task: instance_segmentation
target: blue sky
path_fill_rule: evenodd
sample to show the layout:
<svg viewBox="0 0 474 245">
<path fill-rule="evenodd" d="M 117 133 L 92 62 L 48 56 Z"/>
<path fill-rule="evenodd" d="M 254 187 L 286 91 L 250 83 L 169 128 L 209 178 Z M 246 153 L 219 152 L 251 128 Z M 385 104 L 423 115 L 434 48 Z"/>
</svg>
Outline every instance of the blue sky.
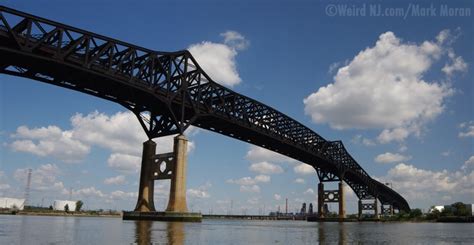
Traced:
<svg viewBox="0 0 474 245">
<path fill-rule="evenodd" d="M 396 190 L 406 197 L 412 207 L 427 208 L 432 205 L 459 201 L 474 202 L 474 152 L 473 144 L 474 132 L 472 72 L 473 52 L 473 16 L 439 16 L 441 7 L 474 9 L 471 1 L 444 2 L 326 1 L 206 1 L 197 3 L 188 1 L 145 1 L 140 4 L 122 1 L 4 1 L 6 6 L 152 49 L 166 51 L 189 49 L 215 81 L 271 106 L 301 122 L 329 140 L 342 140 L 352 155 L 370 175 L 384 182 L 391 182 Z M 0 196 L 23 197 L 27 168 L 33 168 L 32 204 L 49 204 L 55 199 L 68 199 L 72 188 L 72 199 L 83 199 L 89 209 L 131 209 L 135 206 L 141 145 L 145 138 L 136 119 L 121 106 L 97 98 L 30 80 L 0 75 L 0 142 Z M 188 136 L 191 142 L 188 167 L 188 201 L 190 209 L 218 213 L 228 213 L 232 202 L 232 213 L 256 213 L 274 210 L 288 198 L 292 212 L 304 202 L 315 202 L 317 178 L 311 170 L 292 160 L 215 133 L 193 129 Z M 416 16 L 414 11 L 403 17 L 349 16 L 344 16 L 343 7 L 395 9 L 407 9 L 410 4 L 420 7 L 435 7 L 438 16 Z M 161 209 L 166 204 L 167 182 L 157 182 L 156 206 Z M 159 151 L 169 150 L 171 138 L 157 140 Z M 356 197 L 348 192 L 348 212 L 355 212 Z M 336 16 L 329 16 L 328 12 L 334 5 L 337 9 Z"/>
</svg>

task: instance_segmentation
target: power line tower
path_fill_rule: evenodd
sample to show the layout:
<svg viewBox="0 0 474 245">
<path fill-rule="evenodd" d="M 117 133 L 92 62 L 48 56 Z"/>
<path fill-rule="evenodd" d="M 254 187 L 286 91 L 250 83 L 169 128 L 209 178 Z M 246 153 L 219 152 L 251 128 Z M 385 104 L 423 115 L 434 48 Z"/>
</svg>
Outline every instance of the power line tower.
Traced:
<svg viewBox="0 0 474 245">
<path fill-rule="evenodd" d="M 28 206 L 29 205 L 30 189 L 31 181 L 32 169 L 28 169 L 27 176 L 27 181 L 25 189 L 24 199 L 25 199 L 24 203 L 24 207 Z"/>
</svg>

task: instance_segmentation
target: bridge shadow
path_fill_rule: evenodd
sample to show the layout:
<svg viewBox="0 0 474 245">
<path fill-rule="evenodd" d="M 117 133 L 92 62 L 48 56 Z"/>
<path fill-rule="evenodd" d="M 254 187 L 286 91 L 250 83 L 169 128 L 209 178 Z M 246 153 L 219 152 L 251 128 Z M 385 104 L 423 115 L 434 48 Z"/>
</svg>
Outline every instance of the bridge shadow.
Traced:
<svg viewBox="0 0 474 245">
<path fill-rule="evenodd" d="M 159 244 L 173 244 L 180 245 L 184 244 L 185 238 L 184 226 L 185 224 L 181 222 L 157 222 L 141 220 L 142 221 L 135 221 L 135 240 L 134 244 L 142 245 Z"/>
</svg>

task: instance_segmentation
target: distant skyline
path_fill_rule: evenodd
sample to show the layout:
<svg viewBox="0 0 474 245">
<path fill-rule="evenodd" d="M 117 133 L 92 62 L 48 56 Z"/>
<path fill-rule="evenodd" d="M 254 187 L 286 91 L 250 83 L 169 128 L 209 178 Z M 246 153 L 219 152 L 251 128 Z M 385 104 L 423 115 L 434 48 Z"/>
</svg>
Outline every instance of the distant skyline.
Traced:
<svg viewBox="0 0 474 245">
<path fill-rule="evenodd" d="M 441 6 L 473 11 L 472 1 L 421 1 L 416 5 L 409 1 L 388 2 L 382 1 L 229 1 L 224 3 L 217 1 L 144 1 L 139 4 L 122 1 L 6 1 L 2 5 L 154 50 L 169 51 L 188 49 L 214 81 L 275 108 L 307 126 L 327 140 L 342 140 L 349 152 L 372 177 L 383 183 L 388 183 L 407 200 L 412 208 L 428 209 L 432 205 L 450 204 L 457 201 L 474 204 L 474 93 L 472 75 L 474 32 L 472 16 L 440 16 Z M 32 168 L 31 203 L 48 206 L 56 199 L 68 199 L 72 190 L 72 199 L 83 200 L 86 209 L 107 209 L 130 210 L 136 205 L 142 144 L 147 138 L 134 115 L 119 105 L 84 94 L 22 78 L 0 75 L 0 196 L 23 198 L 28 168 Z M 303 202 L 316 204 L 318 179 L 312 167 L 276 153 L 208 131 L 192 127 L 187 132 L 189 147 L 187 190 L 188 208 L 194 211 L 221 213 L 239 213 L 256 214 L 283 209 L 288 197 L 291 213 L 300 209 Z M 368 8 L 368 3 L 385 10 L 432 6 L 438 11 L 437 15 L 416 16 L 413 10 L 402 16 L 347 15 L 343 8 Z M 165 209 L 169 188 L 169 181 L 155 181 L 155 204 L 158 209 Z M 154 139 L 159 152 L 171 151 L 172 137 Z M 357 197 L 347 188 L 347 213 L 356 213 Z M 328 189 L 337 188 L 335 184 L 326 184 Z M 337 206 L 330 205 L 331 211 L 337 211 Z"/>
</svg>

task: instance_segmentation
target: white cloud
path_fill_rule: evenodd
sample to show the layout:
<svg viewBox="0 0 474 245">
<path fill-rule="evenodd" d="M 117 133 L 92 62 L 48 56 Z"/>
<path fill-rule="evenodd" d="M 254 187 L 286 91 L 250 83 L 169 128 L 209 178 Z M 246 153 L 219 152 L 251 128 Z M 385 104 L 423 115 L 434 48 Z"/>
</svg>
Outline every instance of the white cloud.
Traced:
<svg viewBox="0 0 474 245">
<path fill-rule="evenodd" d="M 264 175 L 258 175 L 256 176 L 255 177 L 255 181 L 257 182 L 266 183 L 270 182 L 271 179 L 270 176 Z"/>
<path fill-rule="evenodd" d="M 243 177 L 239 179 L 233 180 L 235 179 L 230 179 L 226 181 L 228 183 L 242 185 L 254 185 L 258 183 L 266 183 L 270 182 L 270 176 L 264 175 L 258 175 L 253 178 L 251 177 Z"/>
<path fill-rule="evenodd" d="M 126 192 L 119 190 L 118 190 L 110 193 L 109 197 L 113 199 L 132 199 L 132 200 L 138 197 L 138 193 L 136 192 Z"/>
<path fill-rule="evenodd" d="M 447 150 L 449 151 L 445 151 L 441 153 L 442 156 L 447 157 L 451 155 L 451 151 Z"/>
<path fill-rule="evenodd" d="M 296 178 L 294 182 L 300 184 L 304 184 L 305 182 L 305 180 L 301 178 L 297 178 L 297 180 Z"/>
<path fill-rule="evenodd" d="M 314 190 L 312 188 L 308 188 L 303 194 L 309 195 L 310 193 L 311 195 L 314 194 Z"/>
<path fill-rule="evenodd" d="M 362 144 L 366 146 L 374 146 L 375 144 L 375 142 L 373 140 L 366 138 L 359 134 L 357 135 L 356 135 L 352 138 L 351 142 L 355 144 Z"/>
<path fill-rule="evenodd" d="M 108 178 L 107 177 L 104 181 L 105 184 L 110 185 L 118 185 L 125 184 L 126 182 L 125 176 L 121 175 L 119 175 L 117 176 Z"/>
<path fill-rule="evenodd" d="M 57 178 L 61 173 L 60 169 L 54 164 L 44 164 L 35 169 L 32 169 L 31 180 L 31 184 L 30 186 L 32 190 L 54 190 L 62 192 L 65 190 L 63 183 L 57 180 Z M 22 185 L 26 185 L 27 178 L 28 174 L 28 168 L 23 168 L 21 169 L 16 169 L 12 177 Z"/>
<path fill-rule="evenodd" d="M 450 59 L 451 64 L 446 63 L 442 70 L 447 76 L 452 76 L 454 72 L 458 71 L 459 72 L 464 72 L 468 69 L 468 65 L 465 62 L 461 56 L 456 56 L 454 52 L 451 50 L 447 52 Z"/>
<path fill-rule="evenodd" d="M 200 199 L 205 198 L 209 198 L 210 196 L 208 189 L 212 186 L 212 185 L 209 181 L 204 184 L 196 188 L 191 188 L 187 190 L 187 196 L 191 198 L 196 198 Z"/>
<path fill-rule="evenodd" d="M 458 137 L 462 138 L 469 137 L 474 137 L 474 121 L 469 121 L 471 122 L 464 122 L 460 124 L 460 128 L 464 130 L 464 132 L 459 132 Z"/>
<path fill-rule="evenodd" d="M 138 173 L 140 169 L 141 161 L 141 157 L 125 154 L 118 153 L 114 153 L 109 156 L 109 157 L 107 161 L 109 167 L 110 167 L 122 173 L 130 174 L 134 173 Z"/>
<path fill-rule="evenodd" d="M 18 139 L 12 142 L 10 146 L 14 151 L 30 153 L 41 157 L 50 156 L 66 162 L 76 162 L 82 160 L 90 151 L 90 147 L 75 139 L 73 139 L 71 131 L 62 131 L 58 126 L 52 126 L 30 129 L 26 126 L 20 126 L 12 137 Z"/>
<path fill-rule="evenodd" d="M 260 192 L 260 187 L 257 185 L 249 185 L 251 186 L 246 185 L 242 185 L 241 187 L 240 185 L 240 192 L 258 193 Z"/>
<path fill-rule="evenodd" d="M 461 168 L 463 170 L 472 170 L 470 171 L 474 170 L 474 155 L 472 156 L 467 160 L 466 160 Z"/>
<path fill-rule="evenodd" d="M 81 114 L 77 114 L 71 117 L 71 121 L 73 128 L 73 137 L 91 145 L 96 145 L 115 152 L 137 155 L 141 153 L 141 145 L 147 138 L 136 117 L 132 112 L 118 112 L 111 116 L 95 111 L 84 116 Z"/>
<path fill-rule="evenodd" d="M 225 44 L 237 50 L 242 50 L 247 49 L 250 44 L 250 42 L 241 34 L 235 31 L 233 31 L 229 30 L 225 32 L 220 34 L 223 38 L 224 36 L 224 44 Z"/>
<path fill-rule="evenodd" d="M 73 193 L 74 196 L 89 197 L 97 197 L 102 198 L 107 196 L 101 191 L 92 186 L 93 187 L 89 187 L 78 189 L 79 190 L 74 190 Z"/>
<path fill-rule="evenodd" d="M 273 194 L 275 195 L 273 196 L 275 200 L 279 201 L 280 199 L 281 201 L 281 195 L 277 194 Z"/>
<path fill-rule="evenodd" d="M 224 39 L 224 43 L 215 43 L 207 41 L 191 45 L 188 49 L 193 56 L 206 73 L 216 82 L 226 86 L 232 87 L 240 83 L 241 79 L 237 71 L 235 58 L 237 55 L 239 50 L 243 50 L 248 47 L 249 43 L 242 34 L 234 31 L 227 31 L 221 34 Z"/>
<path fill-rule="evenodd" d="M 295 162 L 295 160 L 290 158 L 286 156 L 270 150 L 257 146 L 251 145 L 246 155 L 246 159 L 252 162 L 271 162 L 280 163 L 291 162 Z"/>
<path fill-rule="evenodd" d="M 430 202 L 430 205 L 441 200 L 443 195 L 456 195 L 456 200 L 463 200 L 469 203 L 473 201 L 474 193 L 474 171 L 458 171 L 450 172 L 446 170 L 436 171 L 421 169 L 409 164 L 400 163 L 388 171 L 387 175 L 381 178 L 375 178 L 384 182 L 389 182 L 393 184 L 393 188 L 407 198 L 409 203 L 417 200 Z"/>
<path fill-rule="evenodd" d="M 283 172 L 283 168 L 275 164 L 274 164 L 267 162 L 258 162 L 260 163 L 255 163 L 251 164 L 249 168 L 251 171 L 263 174 L 278 174 Z"/>
<path fill-rule="evenodd" d="M 397 153 L 393 153 L 388 152 L 381 154 L 380 154 L 374 158 L 375 162 L 380 163 L 390 163 L 406 161 L 412 158 L 409 156 L 405 156 Z"/>
<path fill-rule="evenodd" d="M 404 152 L 408 150 L 408 147 L 405 145 L 404 144 L 400 145 L 400 146 L 398 150 L 400 151 L 398 152 Z"/>
<path fill-rule="evenodd" d="M 378 135 L 377 139 L 380 143 L 384 144 L 389 143 L 393 141 L 399 142 L 403 142 L 409 135 L 411 131 L 406 128 L 401 127 L 397 128 L 389 129 L 385 129 Z M 413 130 L 418 130 L 416 129 L 415 129 Z"/>
<path fill-rule="evenodd" d="M 316 173 L 315 169 L 311 166 L 307 164 L 303 163 L 300 164 L 294 167 L 294 171 L 295 173 L 305 175 L 312 174 Z"/>
<path fill-rule="evenodd" d="M 110 116 L 96 111 L 85 116 L 78 114 L 74 115 L 71 119 L 73 130 L 72 130 L 74 138 L 78 139 L 91 145 L 96 145 L 115 152 L 133 155 L 141 155 L 142 147 L 142 143 L 148 139 L 135 115 L 131 111 L 122 112 L 118 112 Z M 171 152 L 173 149 L 173 145 L 175 134 L 170 136 L 160 137 L 152 140 L 157 144 L 157 153 Z M 188 141 L 188 152 L 191 152 L 195 147 L 194 141 Z M 197 132 L 196 128 L 190 127 L 186 132 L 190 134 Z"/>
<path fill-rule="evenodd" d="M 333 82 L 305 98 L 305 113 L 311 116 L 312 120 L 317 123 L 328 123 L 332 128 L 341 129 L 355 128 L 362 129 L 375 128 L 384 130 L 378 139 L 382 143 L 387 143 L 391 141 L 402 141 L 412 133 L 419 134 L 425 124 L 434 119 L 443 112 L 446 98 L 454 93 L 448 85 L 435 82 L 428 82 L 423 79 L 424 74 L 431 68 L 432 64 L 446 53 L 445 47 L 439 42 L 425 41 L 419 45 L 403 41 L 390 32 L 382 33 L 374 46 L 367 48 L 355 56 L 349 64 L 339 69 Z"/>
<path fill-rule="evenodd" d="M 187 190 L 187 194 L 189 197 L 196 198 L 209 198 L 210 196 L 208 192 L 204 190 L 194 189 L 193 190 L 192 188 Z"/>
</svg>

